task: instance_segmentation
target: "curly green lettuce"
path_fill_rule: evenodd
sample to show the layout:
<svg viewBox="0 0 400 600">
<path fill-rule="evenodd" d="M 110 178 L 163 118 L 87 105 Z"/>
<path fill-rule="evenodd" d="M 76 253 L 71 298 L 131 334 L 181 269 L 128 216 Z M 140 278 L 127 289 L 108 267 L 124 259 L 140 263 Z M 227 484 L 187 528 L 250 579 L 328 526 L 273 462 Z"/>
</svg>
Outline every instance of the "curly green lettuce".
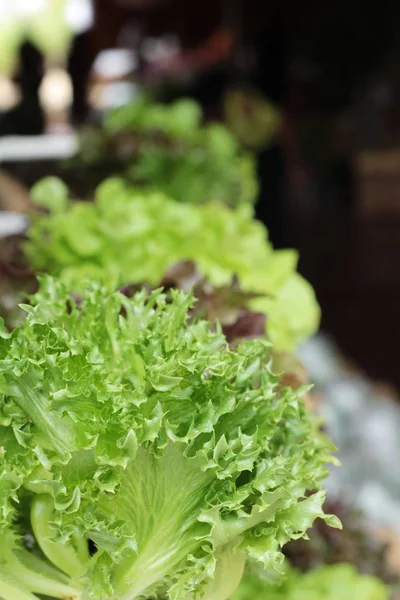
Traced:
<svg viewBox="0 0 400 600">
<path fill-rule="evenodd" d="M 351 564 L 344 563 L 328 566 L 323 566 L 304 574 L 289 568 L 287 578 L 281 585 L 277 586 L 268 584 L 262 577 L 252 573 L 246 573 L 237 591 L 232 595 L 231 600 L 342 600 L 346 599 L 359 600 L 389 600 L 389 590 L 378 578 L 368 575 L 361 575 Z"/>
<path fill-rule="evenodd" d="M 147 282 L 152 286 L 157 285 L 167 269 L 180 260 L 193 260 L 201 272 L 216 286 L 229 285 L 234 275 L 238 276 L 243 290 L 262 296 L 249 301 L 249 307 L 268 316 L 267 330 L 269 337 L 278 349 L 292 351 L 297 344 L 316 331 L 319 323 L 320 313 L 313 289 L 296 271 L 297 253 L 293 250 L 274 251 L 268 240 L 265 227 L 254 219 L 250 206 L 232 210 L 218 203 L 209 203 L 201 206 L 183 205 L 159 193 L 148 193 L 131 189 L 118 179 L 107 180 L 98 188 L 95 203 L 69 202 L 67 190 L 60 180 L 49 178 L 37 184 L 33 191 L 33 200 L 51 211 L 47 214 L 37 214 L 33 220 L 25 250 L 36 271 L 46 271 L 61 278 L 75 291 L 79 291 L 89 278 L 99 278 L 115 285 Z"/>
<path fill-rule="evenodd" d="M 321 488 L 334 448 L 321 432 L 317 418 L 303 405 L 304 388 L 283 387 L 271 368 L 271 344 L 263 339 L 244 341 L 232 352 L 220 330 L 214 331 L 208 321 L 187 319 L 194 299 L 181 291 L 138 293 L 132 299 L 93 283 L 76 303 L 64 284 L 47 276 L 28 306 L 25 322 L 11 333 L 0 327 L 0 542 L 7 551 L 0 557 L 0 590 L 4 600 L 37 600 L 36 594 L 52 598 L 118 600 L 166 596 L 171 600 L 226 600 L 238 584 L 247 556 L 266 568 L 279 571 L 284 559 L 280 549 L 288 540 L 303 536 L 316 517 L 324 518 L 331 526 L 341 526 L 336 517 L 325 515 L 322 507 L 325 495 Z"/>
<path fill-rule="evenodd" d="M 235 277 L 230 284 L 218 287 L 214 285 L 200 273 L 193 261 L 184 260 L 174 264 L 165 272 L 156 289 L 161 288 L 167 291 L 174 287 L 187 292 L 192 292 L 196 300 L 191 313 L 195 318 L 203 318 L 213 323 L 218 321 L 228 342 L 232 346 L 245 338 L 264 337 L 266 328 L 266 315 L 250 310 L 247 306 L 250 300 L 258 296 L 242 290 L 239 282 Z M 123 285 L 119 290 L 129 297 L 141 289 L 153 289 L 147 284 Z"/>
</svg>

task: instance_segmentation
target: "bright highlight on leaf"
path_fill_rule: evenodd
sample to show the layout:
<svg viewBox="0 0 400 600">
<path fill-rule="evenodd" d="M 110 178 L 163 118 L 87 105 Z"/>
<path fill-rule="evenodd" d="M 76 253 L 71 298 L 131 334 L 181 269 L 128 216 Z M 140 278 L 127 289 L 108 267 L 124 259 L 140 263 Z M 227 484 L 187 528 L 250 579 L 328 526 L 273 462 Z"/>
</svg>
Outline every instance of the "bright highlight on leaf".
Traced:
<svg viewBox="0 0 400 600">
<path fill-rule="evenodd" d="M 280 571 L 283 560 L 280 547 L 291 539 L 303 536 L 317 516 L 338 527 L 338 522 L 323 513 L 324 492 L 318 491 L 326 474 L 325 464 L 332 461 L 332 446 L 320 432 L 316 418 L 303 407 L 302 389 L 282 388 L 270 367 L 271 345 L 263 339 L 245 341 L 232 352 L 222 334 L 205 321 L 187 320 L 192 298 L 179 291 L 136 294 L 132 299 L 94 284 L 83 295 L 83 300 L 76 304 L 63 284 L 47 277 L 27 309 L 27 320 L 10 335 L 0 331 L 0 542 L 7 552 L 0 562 L 0 591 L 5 600 L 37 600 L 38 595 L 54 598 L 122 600 L 151 597 L 179 600 L 226 600 L 238 582 L 246 556 L 267 568 Z"/>
</svg>

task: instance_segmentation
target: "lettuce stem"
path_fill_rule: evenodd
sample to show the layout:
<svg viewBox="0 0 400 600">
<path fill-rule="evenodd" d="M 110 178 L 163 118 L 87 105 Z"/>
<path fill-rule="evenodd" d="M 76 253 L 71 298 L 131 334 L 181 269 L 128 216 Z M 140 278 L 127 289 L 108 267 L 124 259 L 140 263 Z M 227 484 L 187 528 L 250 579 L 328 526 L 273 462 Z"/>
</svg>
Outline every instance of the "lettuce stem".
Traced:
<svg viewBox="0 0 400 600">
<path fill-rule="evenodd" d="M 39 573 L 43 576 L 67 585 L 70 579 L 66 574 L 62 572 L 45 560 L 44 560 L 27 550 L 19 548 L 14 550 L 14 553 L 21 565 L 25 568 L 36 573 Z"/>
<path fill-rule="evenodd" d="M 85 568 L 81 562 L 76 552 L 71 546 L 64 543 L 62 544 L 53 541 L 54 531 L 51 525 L 53 518 L 54 508 L 52 498 L 48 495 L 40 495 L 35 498 L 32 503 L 31 514 L 31 522 L 33 531 L 37 542 L 42 551 L 50 562 L 72 578 L 79 578 L 84 574 Z"/>
<path fill-rule="evenodd" d="M 0 578 L 0 591 L 2 600 L 38 600 L 35 596 L 28 591 L 22 589 Z"/>
<path fill-rule="evenodd" d="M 11 551 L 8 556 L 5 556 L 5 563 L 2 568 L 3 573 L 13 581 L 22 583 L 24 590 L 34 594 L 39 594 L 56 599 L 64 600 L 68 598 L 68 600 L 78 600 L 82 593 L 67 583 L 55 579 L 42 570 L 31 568 L 18 559 L 17 555 Z M 2 598 L 2 588 L 0 585 L 0 598 Z M 41 566 L 41 561 L 39 561 L 37 566 Z"/>
<path fill-rule="evenodd" d="M 23 582 L 24 586 L 31 592 L 39 594 L 53 598 L 73 600 L 78 600 L 81 594 L 80 591 L 69 585 L 64 584 L 55 580 L 50 579 L 29 569 L 22 567 L 19 573 L 16 573 L 16 576 L 19 576 Z"/>
</svg>

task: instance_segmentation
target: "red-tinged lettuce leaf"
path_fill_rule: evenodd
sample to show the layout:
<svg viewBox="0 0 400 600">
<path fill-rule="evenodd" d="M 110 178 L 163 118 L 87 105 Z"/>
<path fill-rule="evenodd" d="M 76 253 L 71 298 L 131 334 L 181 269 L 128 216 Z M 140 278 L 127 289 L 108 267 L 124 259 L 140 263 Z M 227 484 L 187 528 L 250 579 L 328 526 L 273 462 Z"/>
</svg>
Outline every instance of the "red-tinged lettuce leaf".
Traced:
<svg viewBox="0 0 400 600">
<path fill-rule="evenodd" d="M 178 288 L 187 292 L 192 290 L 197 301 L 193 309 L 196 316 L 206 318 L 211 321 L 219 321 L 228 340 L 233 341 L 239 338 L 260 337 L 265 336 L 266 315 L 252 311 L 247 308 L 250 301 L 258 297 L 258 294 L 244 291 L 241 287 L 237 277 L 233 277 L 230 285 L 218 286 L 213 285 L 207 278 L 202 275 L 194 262 L 186 260 L 177 263 L 167 270 L 159 285 L 165 288 Z"/>
</svg>

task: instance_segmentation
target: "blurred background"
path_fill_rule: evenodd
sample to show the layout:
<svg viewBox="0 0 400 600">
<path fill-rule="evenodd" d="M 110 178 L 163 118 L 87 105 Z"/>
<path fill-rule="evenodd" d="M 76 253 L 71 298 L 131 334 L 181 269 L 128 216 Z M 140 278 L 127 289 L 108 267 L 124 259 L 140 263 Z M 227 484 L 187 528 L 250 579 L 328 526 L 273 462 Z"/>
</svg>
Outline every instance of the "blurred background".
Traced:
<svg viewBox="0 0 400 600">
<path fill-rule="evenodd" d="M 57 162 L 73 157 L 77 150 L 77 129 L 97 122 L 105 111 L 133 101 L 145 92 L 162 103 L 189 96 L 201 103 L 206 119 L 225 121 L 246 149 L 255 153 L 260 186 L 256 207 L 257 217 L 265 223 L 275 247 L 295 247 L 300 253 L 299 270 L 313 285 L 322 308 L 322 333 L 302 349 L 302 357 L 316 384 L 317 396 L 348 465 L 331 483 L 332 493 L 340 487 L 382 526 L 400 525 L 399 437 L 400 421 L 397 402 L 400 379 L 398 341 L 400 337 L 400 53 L 400 2 L 343 0 L 329 1 L 221 0 L 12 0 L 0 0 L 0 200 L 3 210 L 23 212 L 27 204 L 27 189 L 41 176 L 57 172 Z"/>
</svg>

